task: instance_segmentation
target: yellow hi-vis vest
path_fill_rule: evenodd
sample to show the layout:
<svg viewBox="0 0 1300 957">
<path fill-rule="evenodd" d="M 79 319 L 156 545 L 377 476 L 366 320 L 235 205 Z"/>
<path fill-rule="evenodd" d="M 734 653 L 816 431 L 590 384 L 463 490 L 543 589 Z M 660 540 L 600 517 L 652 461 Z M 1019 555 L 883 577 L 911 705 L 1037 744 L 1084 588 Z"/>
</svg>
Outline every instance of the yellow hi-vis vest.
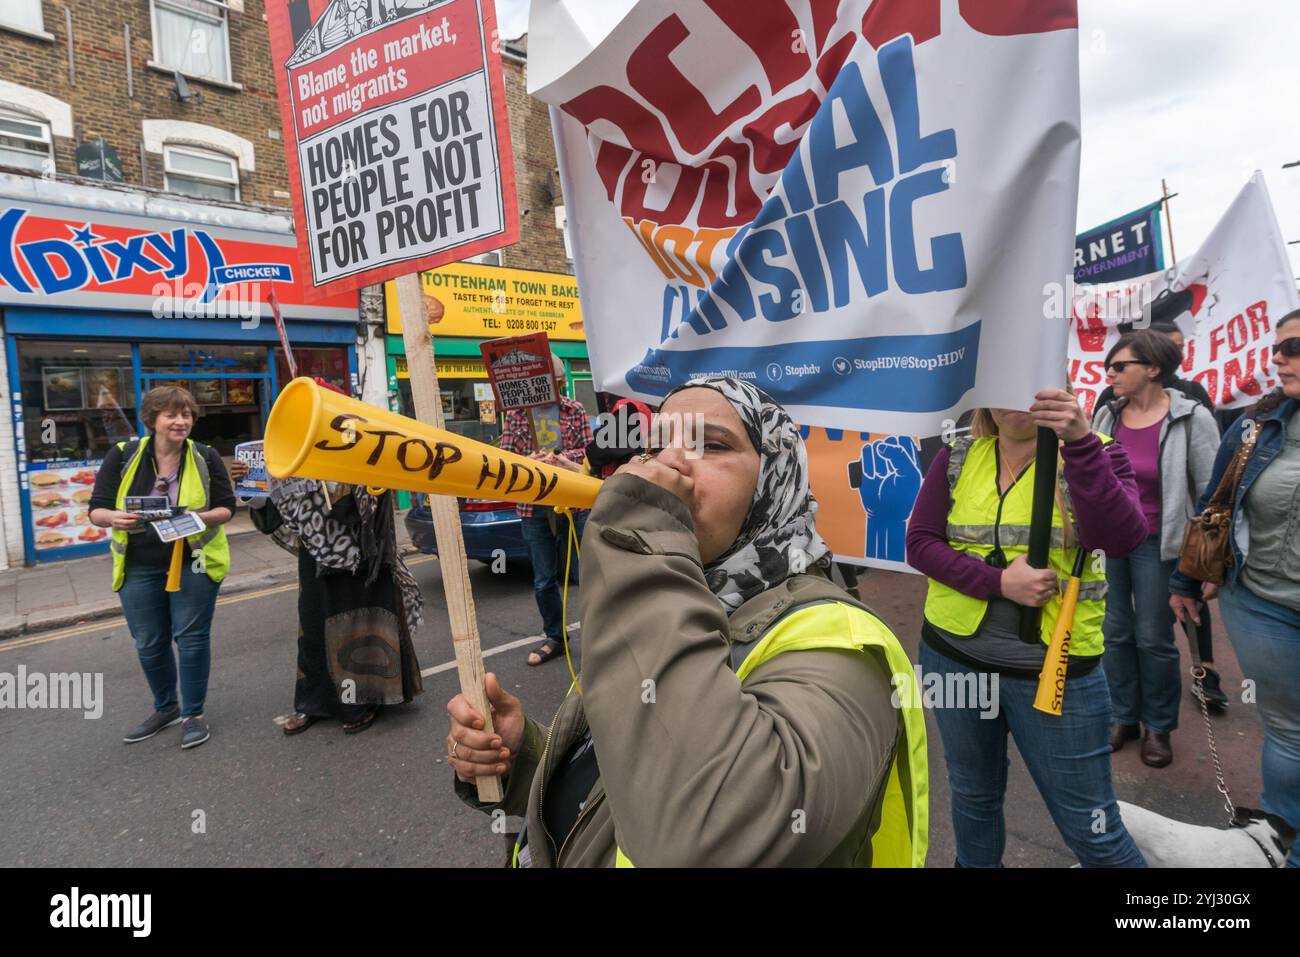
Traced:
<svg viewBox="0 0 1300 957">
<path fill-rule="evenodd" d="M 871 867 L 924 867 L 928 844 L 928 777 L 927 744 L 923 713 L 916 695 L 899 695 L 899 707 L 902 717 L 902 731 L 888 775 L 877 829 L 870 837 Z M 902 676 L 913 680 L 913 665 L 897 639 L 884 623 L 862 608 L 843 600 L 826 600 L 795 609 L 770 628 L 749 650 L 735 673 L 742 681 L 759 666 L 784 652 L 820 649 L 838 649 L 882 655 L 896 688 Z M 616 851 L 616 867 L 634 867 L 620 847 Z"/>
<path fill-rule="evenodd" d="M 950 494 L 947 535 L 951 548 L 981 560 L 1000 547 L 1008 565 L 1017 557 L 1027 553 L 1032 512 L 1032 492 L 1036 465 L 1032 465 L 1003 496 L 1000 492 L 996 437 L 962 437 L 953 444 L 948 471 Z M 1106 580 L 1101 561 L 1085 560 L 1070 647 L 1070 656 L 1097 656 L 1103 651 L 1102 624 L 1105 610 Z M 965 594 L 930 578 L 924 616 L 934 626 L 955 636 L 970 637 L 982 626 L 989 602 Z M 1040 636 L 1045 645 L 1050 643 L 1062 602 L 1062 595 L 1074 563 L 1074 551 L 1064 549 L 1064 519 L 1057 504 L 1053 507 L 1049 566 L 1056 571 L 1062 587 L 1042 610 Z M 1061 485 L 1067 508 L 1072 510 L 1063 479 Z M 1105 446 L 1113 441 L 1110 437 L 1096 433 Z"/>
<path fill-rule="evenodd" d="M 192 440 L 186 439 L 185 454 L 189 460 L 181 471 L 181 480 L 176 503 L 192 511 L 207 510 L 210 500 L 210 476 L 206 461 Z M 191 552 L 201 552 L 202 568 L 213 582 L 220 583 L 226 575 L 230 565 L 230 554 L 224 526 L 207 527 L 202 532 L 187 539 Z M 150 440 L 146 437 L 132 442 L 118 442 L 118 448 L 123 450 L 124 462 L 115 507 L 119 511 L 124 509 L 125 499 Z M 125 579 L 128 532 L 114 528 L 111 537 L 111 549 L 113 561 L 112 590 L 119 591 Z"/>
</svg>

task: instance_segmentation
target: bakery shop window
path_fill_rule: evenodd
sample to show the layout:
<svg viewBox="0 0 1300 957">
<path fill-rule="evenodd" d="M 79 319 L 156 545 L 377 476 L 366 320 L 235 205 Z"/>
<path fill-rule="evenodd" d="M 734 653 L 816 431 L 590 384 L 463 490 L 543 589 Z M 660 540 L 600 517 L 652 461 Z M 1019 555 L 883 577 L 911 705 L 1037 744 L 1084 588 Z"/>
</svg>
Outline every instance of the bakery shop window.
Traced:
<svg viewBox="0 0 1300 957">
<path fill-rule="evenodd" d="M 18 343 L 18 376 L 21 390 L 27 459 L 32 463 L 102 459 L 110 445 L 136 437 L 135 388 L 130 345 L 123 343 L 78 343 L 23 340 Z"/>
<path fill-rule="evenodd" d="M 202 344 L 149 343 L 139 346 L 144 389 L 165 385 L 174 385 L 190 390 L 201 410 L 191 433 L 193 439 L 213 447 L 223 456 L 232 457 L 236 444 L 261 438 L 264 430 L 263 399 L 269 388 L 266 346 Z"/>
</svg>

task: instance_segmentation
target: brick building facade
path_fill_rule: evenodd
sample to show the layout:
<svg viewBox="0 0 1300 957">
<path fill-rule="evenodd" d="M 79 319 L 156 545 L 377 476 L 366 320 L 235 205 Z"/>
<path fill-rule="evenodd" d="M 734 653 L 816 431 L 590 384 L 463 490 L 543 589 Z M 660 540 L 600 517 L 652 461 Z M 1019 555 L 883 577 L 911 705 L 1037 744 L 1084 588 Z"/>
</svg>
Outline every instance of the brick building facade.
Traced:
<svg viewBox="0 0 1300 957">
<path fill-rule="evenodd" d="M 573 274 L 571 259 L 566 250 L 562 223 L 564 210 L 548 106 L 527 94 L 527 36 L 502 45 L 502 60 L 516 170 L 516 180 L 521 220 L 521 237 L 518 243 L 503 250 L 503 265 L 514 267 Z"/>
<path fill-rule="evenodd" d="M 391 405 L 399 398 L 394 338 L 386 334 L 383 290 L 376 287 L 319 301 L 305 294 L 296 261 L 283 137 L 264 12 L 268 3 L 287 3 L 294 32 L 307 29 L 331 0 L 0 0 L 0 390 L 13 399 L 9 416 L 0 416 L 0 566 L 98 553 L 108 545 L 72 498 L 76 478 L 92 474 L 118 434 L 139 434 L 140 398 L 156 384 L 179 383 L 192 391 L 202 408 L 193 436 L 230 458 L 239 443 L 261 438 L 270 407 L 290 374 L 273 323 L 248 322 L 217 309 L 232 299 L 199 298 L 216 280 L 215 264 L 285 263 L 277 295 L 300 374 L 324 376 L 375 405 Z M 548 109 L 526 93 L 526 37 L 501 48 L 522 229 L 520 242 L 483 258 L 494 265 L 571 275 Z M 159 308 L 173 293 L 158 291 L 166 255 L 183 229 L 188 266 L 173 278 L 178 302 L 208 304 L 185 315 Z M 558 344 L 576 390 L 589 389 L 591 374 L 584 341 Z M 478 356 L 477 340 L 436 337 L 438 357 Z M 250 281 L 241 288 L 251 315 L 270 319 L 265 290 Z M 100 140 L 116 155 L 112 177 L 94 175 Z M 470 395 L 475 382 L 444 382 L 444 394 Z M 129 264 L 119 277 L 104 272 L 123 263 Z"/>
<path fill-rule="evenodd" d="M 27 115 L 53 126 L 53 163 L 57 174 L 76 174 L 75 146 L 101 137 L 119 154 L 124 183 L 167 189 L 164 150 L 176 145 L 185 156 L 215 153 L 235 161 L 239 202 L 287 207 L 286 166 L 262 0 L 232 0 L 224 5 L 198 0 L 5 0 L 0 17 L 0 111 L 10 119 Z M 192 99 L 179 100 L 175 70 L 166 64 L 183 64 L 182 78 Z M 39 22 L 19 21 L 20 9 L 39 10 Z M 202 31 L 181 42 L 185 24 L 200 24 Z"/>
</svg>

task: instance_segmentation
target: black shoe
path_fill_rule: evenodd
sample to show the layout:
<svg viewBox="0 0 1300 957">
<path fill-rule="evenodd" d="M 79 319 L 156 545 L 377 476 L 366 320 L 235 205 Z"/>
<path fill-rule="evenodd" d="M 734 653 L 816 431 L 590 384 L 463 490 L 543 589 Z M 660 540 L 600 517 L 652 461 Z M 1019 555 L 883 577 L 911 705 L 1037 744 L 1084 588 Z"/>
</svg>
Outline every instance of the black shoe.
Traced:
<svg viewBox="0 0 1300 957">
<path fill-rule="evenodd" d="M 1220 676 L 1217 671 L 1207 667 L 1202 682 L 1202 687 L 1208 707 L 1218 713 L 1226 712 L 1228 705 L 1228 698 L 1222 690 Z M 1192 690 L 1195 696 L 1195 685 Z"/>
<path fill-rule="evenodd" d="M 188 749 L 200 745 L 208 740 L 210 736 L 209 726 L 203 716 L 193 716 L 184 719 L 181 749 Z"/>
<path fill-rule="evenodd" d="M 126 735 L 123 740 L 127 743 L 136 743 L 150 738 L 165 728 L 180 723 L 181 719 L 179 706 L 165 711 L 156 711 L 140 725 Z"/>
</svg>

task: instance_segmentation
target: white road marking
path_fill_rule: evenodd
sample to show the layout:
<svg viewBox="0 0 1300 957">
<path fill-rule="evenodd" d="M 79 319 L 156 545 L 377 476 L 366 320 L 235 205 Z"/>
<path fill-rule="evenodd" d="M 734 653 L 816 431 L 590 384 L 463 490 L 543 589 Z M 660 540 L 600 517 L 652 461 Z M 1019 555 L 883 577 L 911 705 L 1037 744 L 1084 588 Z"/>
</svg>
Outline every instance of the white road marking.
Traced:
<svg viewBox="0 0 1300 957">
<path fill-rule="evenodd" d="M 486 659 L 491 656 L 518 648 L 528 644 L 540 643 L 546 639 L 533 635 L 484 650 L 481 655 Z M 454 659 L 439 665 L 421 670 L 421 677 L 427 677 L 439 673 L 455 669 L 457 664 Z M 580 629 L 580 622 L 575 622 L 567 625 L 567 632 L 572 633 Z"/>
</svg>

